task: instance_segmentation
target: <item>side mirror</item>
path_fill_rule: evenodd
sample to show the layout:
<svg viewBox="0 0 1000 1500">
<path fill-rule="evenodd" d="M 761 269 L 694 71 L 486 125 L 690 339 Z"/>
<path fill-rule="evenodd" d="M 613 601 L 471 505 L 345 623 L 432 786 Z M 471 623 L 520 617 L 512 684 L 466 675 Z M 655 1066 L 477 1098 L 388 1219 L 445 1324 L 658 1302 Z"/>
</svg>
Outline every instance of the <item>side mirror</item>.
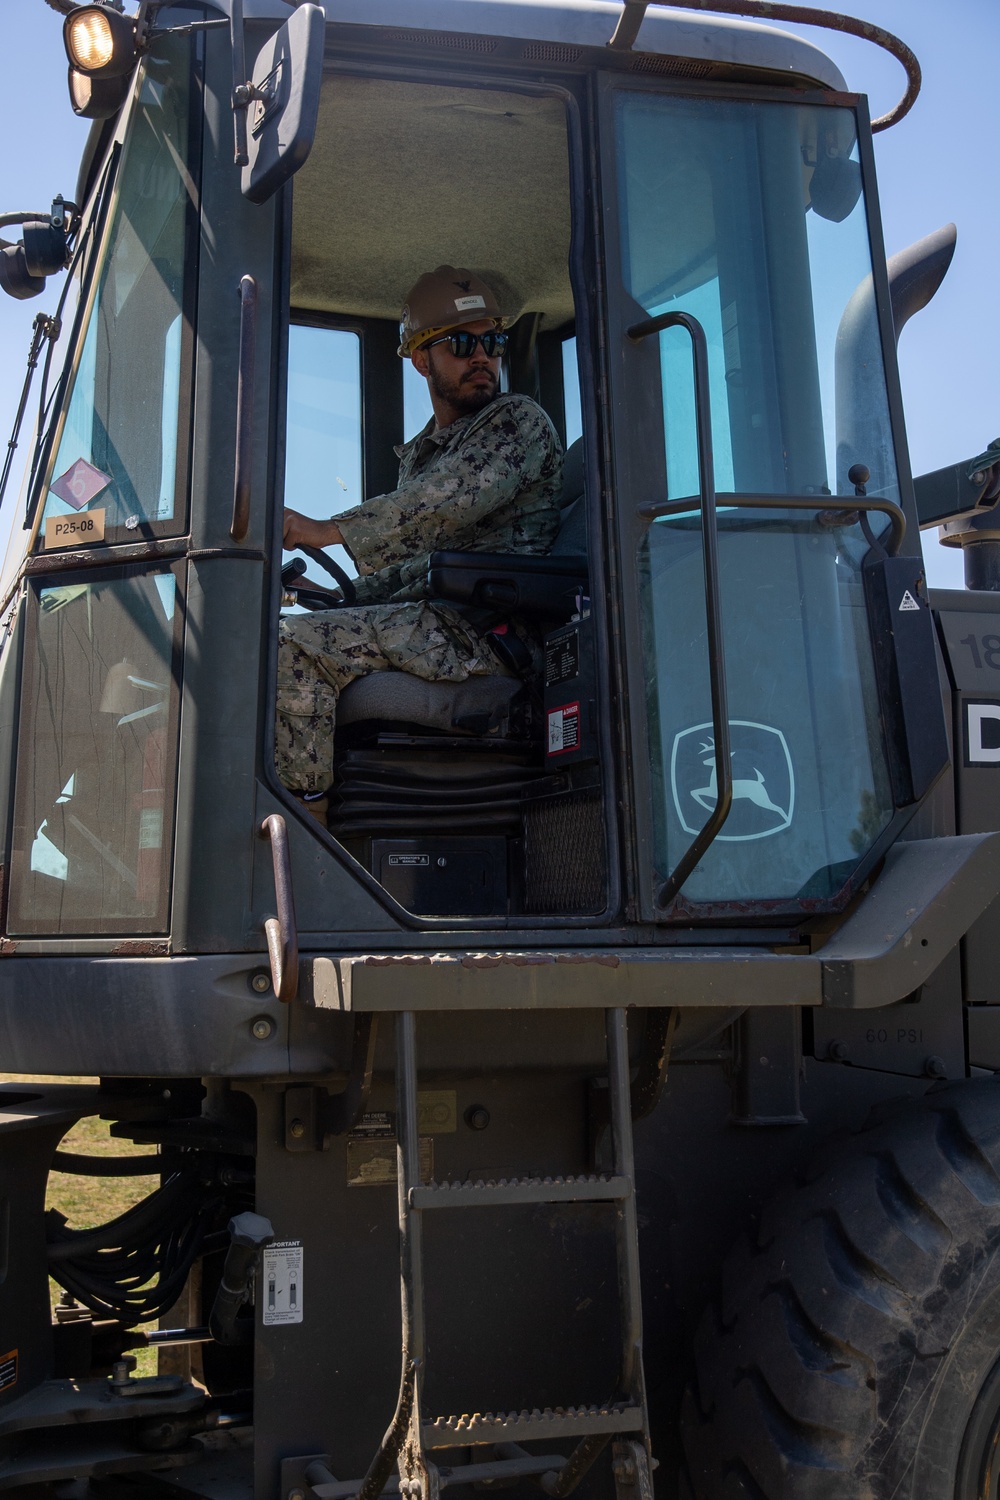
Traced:
<svg viewBox="0 0 1000 1500">
<path fill-rule="evenodd" d="M 819 217 L 837 223 L 841 222 L 849 216 L 861 196 L 862 182 L 860 165 L 845 155 L 819 154 L 811 179 L 810 188 L 811 207 Z"/>
<path fill-rule="evenodd" d="M 326 15 L 319 4 L 300 5 L 260 52 L 247 93 L 248 119 L 247 161 L 242 170 L 242 193 L 257 205 L 266 202 L 306 161 L 313 143 L 317 121 L 322 75 Z"/>
</svg>

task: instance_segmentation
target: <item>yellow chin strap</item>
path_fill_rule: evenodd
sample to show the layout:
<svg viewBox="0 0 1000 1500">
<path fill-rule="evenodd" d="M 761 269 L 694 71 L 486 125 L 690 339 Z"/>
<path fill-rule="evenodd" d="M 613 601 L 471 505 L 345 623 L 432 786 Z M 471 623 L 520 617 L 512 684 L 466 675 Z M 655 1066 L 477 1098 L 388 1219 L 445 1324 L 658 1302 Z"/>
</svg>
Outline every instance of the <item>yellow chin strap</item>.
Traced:
<svg viewBox="0 0 1000 1500">
<path fill-rule="evenodd" d="M 444 325 L 423 330 L 418 334 L 414 334 L 408 342 L 402 348 L 402 357 L 410 357 L 418 349 L 442 335 L 452 331 L 453 325 Z"/>
</svg>

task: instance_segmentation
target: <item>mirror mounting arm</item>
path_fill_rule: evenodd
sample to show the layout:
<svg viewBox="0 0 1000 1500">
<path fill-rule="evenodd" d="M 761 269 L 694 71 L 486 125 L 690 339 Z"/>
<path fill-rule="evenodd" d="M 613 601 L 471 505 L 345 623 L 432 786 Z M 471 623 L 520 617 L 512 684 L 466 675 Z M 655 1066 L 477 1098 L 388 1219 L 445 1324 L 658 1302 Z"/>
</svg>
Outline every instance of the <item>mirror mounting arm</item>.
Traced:
<svg viewBox="0 0 1000 1500">
<path fill-rule="evenodd" d="M 248 138 L 248 112 L 250 104 L 255 101 L 270 102 L 273 90 L 256 85 L 247 78 L 243 0 L 231 0 L 230 28 L 233 64 L 233 81 L 232 104 L 234 115 L 234 165 L 241 167 L 247 166 L 249 161 Z"/>
<path fill-rule="evenodd" d="M 247 118 L 249 105 L 254 94 L 252 85 L 247 81 L 243 0 L 231 0 L 230 21 L 230 30 L 233 70 L 233 88 L 232 103 L 234 114 L 234 164 L 241 167 L 248 164 L 248 127 Z"/>
</svg>

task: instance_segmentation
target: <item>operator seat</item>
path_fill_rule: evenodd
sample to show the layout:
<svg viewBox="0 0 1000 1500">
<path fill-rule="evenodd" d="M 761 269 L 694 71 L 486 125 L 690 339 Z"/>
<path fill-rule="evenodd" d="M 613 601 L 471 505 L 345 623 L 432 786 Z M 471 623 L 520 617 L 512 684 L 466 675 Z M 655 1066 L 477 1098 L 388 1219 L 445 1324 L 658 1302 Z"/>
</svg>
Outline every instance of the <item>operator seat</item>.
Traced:
<svg viewBox="0 0 1000 1500">
<path fill-rule="evenodd" d="M 330 796 L 329 830 L 344 841 L 386 835 L 482 831 L 515 836 L 520 832 L 520 809 L 526 788 L 549 774 L 543 762 L 541 686 L 504 673 L 470 677 L 465 682 L 429 682 L 404 672 L 374 672 L 345 686 L 338 701 L 334 783 Z M 568 620 L 587 581 L 582 441 L 575 442 L 565 457 L 560 529 L 547 556 L 461 552 L 434 552 L 428 566 L 432 597 L 488 611 L 536 617 L 543 629 Z"/>
<path fill-rule="evenodd" d="M 432 554 L 430 566 L 433 596 L 474 606 L 495 607 L 560 621 L 572 612 L 575 584 L 586 581 L 586 530 L 582 438 L 570 445 L 565 458 L 559 532 L 546 557 L 449 552 Z M 407 672 L 375 672 L 350 682 L 340 694 L 337 713 L 338 729 L 367 722 L 390 721 L 446 733 L 497 733 L 508 722 L 510 704 L 522 685 L 517 678 L 502 674 L 472 677 L 463 683 L 428 682 Z M 566 559 L 553 591 L 549 558 Z M 563 606 L 551 612 L 553 594 Z"/>
</svg>

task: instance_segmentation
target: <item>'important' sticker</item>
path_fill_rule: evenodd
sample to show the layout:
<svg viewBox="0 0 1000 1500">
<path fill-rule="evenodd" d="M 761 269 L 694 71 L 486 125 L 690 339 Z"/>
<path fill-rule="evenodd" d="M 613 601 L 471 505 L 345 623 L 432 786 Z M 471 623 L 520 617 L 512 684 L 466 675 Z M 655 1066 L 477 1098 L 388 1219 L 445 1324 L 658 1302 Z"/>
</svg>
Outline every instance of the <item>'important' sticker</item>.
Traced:
<svg viewBox="0 0 1000 1500">
<path fill-rule="evenodd" d="M 18 1377 L 18 1350 L 15 1349 L 0 1355 L 0 1393 L 16 1385 Z"/>
<path fill-rule="evenodd" d="M 261 1280 L 263 1307 L 263 1323 L 265 1327 L 303 1322 L 303 1246 L 301 1241 L 276 1241 L 263 1250 Z"/>
</svg>

